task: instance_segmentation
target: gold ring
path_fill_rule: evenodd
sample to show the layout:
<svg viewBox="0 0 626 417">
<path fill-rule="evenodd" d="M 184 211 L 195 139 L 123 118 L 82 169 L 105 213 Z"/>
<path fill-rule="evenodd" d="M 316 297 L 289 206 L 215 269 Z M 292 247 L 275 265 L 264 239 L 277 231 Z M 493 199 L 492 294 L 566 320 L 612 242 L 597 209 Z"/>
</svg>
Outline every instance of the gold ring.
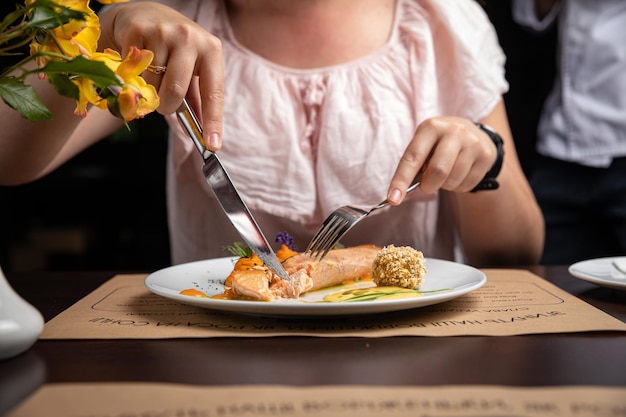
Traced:
<svg viewBox="0 0 626 417">
<path fill-rule="evenodd" d="M 159 75 L 164 74 L 167 68 L 166 66 L 156 65 L 148 65 L 147 70 L 152 73 L 156 75 Z"/>
</svg>

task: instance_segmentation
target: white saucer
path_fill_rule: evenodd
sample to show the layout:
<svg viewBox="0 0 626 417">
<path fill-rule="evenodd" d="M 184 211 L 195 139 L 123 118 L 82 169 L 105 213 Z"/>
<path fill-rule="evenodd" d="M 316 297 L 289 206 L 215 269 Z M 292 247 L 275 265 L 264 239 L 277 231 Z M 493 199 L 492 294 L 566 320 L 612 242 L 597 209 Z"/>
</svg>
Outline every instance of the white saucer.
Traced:
<svg viewBox="0 0 626 417">
<path fill-rule="evenodd" d="M 578 262 L 570 266 L 568 270 L 571 275 L 586 281 L 602 286 L 614 289 L 622 290 L 626 290 L 626 256 L 622 257 L 611 257 L 594 259 Z"/>
</svg>

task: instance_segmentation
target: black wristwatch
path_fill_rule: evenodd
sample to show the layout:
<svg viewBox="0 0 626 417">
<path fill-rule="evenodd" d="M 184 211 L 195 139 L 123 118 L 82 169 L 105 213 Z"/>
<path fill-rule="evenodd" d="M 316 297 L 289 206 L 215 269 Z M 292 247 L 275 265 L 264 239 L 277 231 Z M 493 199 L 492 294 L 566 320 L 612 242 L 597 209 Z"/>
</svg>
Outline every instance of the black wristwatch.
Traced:
<svg viewBox="0 0 626 417">
<path fill-rule="evenodd" d="M 486 190 L 494 190 L 498 188 L 499 184 L 496 179 L 501 169 L 504 156 L 503 141 L 499 134 L 492 128 L 486 125 L 479 123 L 475 124 L 490 137 L 497 149 L 497 156 L 492 168 L 487 173 L 483 179 L 471 192 Z"/>
</svg>

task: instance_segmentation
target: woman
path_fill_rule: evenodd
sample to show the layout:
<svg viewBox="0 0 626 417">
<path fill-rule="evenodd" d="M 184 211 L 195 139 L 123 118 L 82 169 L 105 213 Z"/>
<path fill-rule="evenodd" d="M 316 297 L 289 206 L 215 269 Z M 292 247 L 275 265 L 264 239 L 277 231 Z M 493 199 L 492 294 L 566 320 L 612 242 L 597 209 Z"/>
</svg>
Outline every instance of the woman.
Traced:
<svg viewBox="0 0 626 417">
<path fill-rule="evenodd" d="M 161 103 L 158 111 L 166 116 L 171 128 L 168 167 L 168 191 L 170 234 L 173 263 L 226 255 L 222 248 L 239 238 L 223 214 L 201 174 L 199 156 L 173 114 L 186 95 L 201 116 L 206 146 L 218 151 L 233 180 L 267 236 L 286 230 L 304 247 L 329 212 L 344 204 L 374 205 L 386 197 L 396 206 L 368 218 L 341 240 L 346 245 L 364 243 L 410 245 L 430 257 L 462 260 L 478 266 L 537 263 L 543 244 L 543 219 L 518 162 L 501 97 L 508 87 L 503 75 L 503 56 L 490 23 L 475 1 L 355 0 L 242 0 L 226 1 L 174 0 L 155 2 L 132 1 L 107 8 L 101 15 L 102 35 L 100 46 L 125 51 L 132 45 L 154 51 L 153 65 L 167 67 L 162 74 L 146 74 L 146 79 L 158 86 Z M 34 126 L 16 120 L 0 140 L 0 177 L 5 185 L 21 183 L 41 177 L 121 125 L 105 112 L 91 110 L 84 120 L 74 120 L 70 103 L 42 90 L 55 120 Z M 488 133 L 477 122 L 491 126 L 503 139 L 505 156 L 501 171 L 497 173 L 498 150 Z M 497 176 L 498 190 L 471 192 L 489 171 Z M 421 188 L 407 197 L 405 191 L 419 171 L 423 171 Z M 36 144 L 19 139 L 27 130 L 40 137 L 35 153 L 29 149 Z M 3 117 L 18 118 L 3 109 Z"/>
</svg>

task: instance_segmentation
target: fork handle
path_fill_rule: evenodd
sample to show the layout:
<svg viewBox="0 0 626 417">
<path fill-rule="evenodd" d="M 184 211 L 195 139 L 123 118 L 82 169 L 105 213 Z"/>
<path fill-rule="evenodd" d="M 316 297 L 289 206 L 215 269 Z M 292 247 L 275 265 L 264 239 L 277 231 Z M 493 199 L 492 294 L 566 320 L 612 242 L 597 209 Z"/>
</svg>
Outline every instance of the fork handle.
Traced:
<svg viewBox="0 0 626 417">
<path fill-rule="evenodd" d="M 420 171 L 414 178 L 412 183 L 408 188 L 406 192 L 410 193 L 416 189 L 421 183 L 422 175 L 422 171 Z M 374 209 L 379 209 L 387 206 L 389 203 L 388 199 L 386 199 L 380 203 L 376 206 L 375 205 Z"/>
</svg>

